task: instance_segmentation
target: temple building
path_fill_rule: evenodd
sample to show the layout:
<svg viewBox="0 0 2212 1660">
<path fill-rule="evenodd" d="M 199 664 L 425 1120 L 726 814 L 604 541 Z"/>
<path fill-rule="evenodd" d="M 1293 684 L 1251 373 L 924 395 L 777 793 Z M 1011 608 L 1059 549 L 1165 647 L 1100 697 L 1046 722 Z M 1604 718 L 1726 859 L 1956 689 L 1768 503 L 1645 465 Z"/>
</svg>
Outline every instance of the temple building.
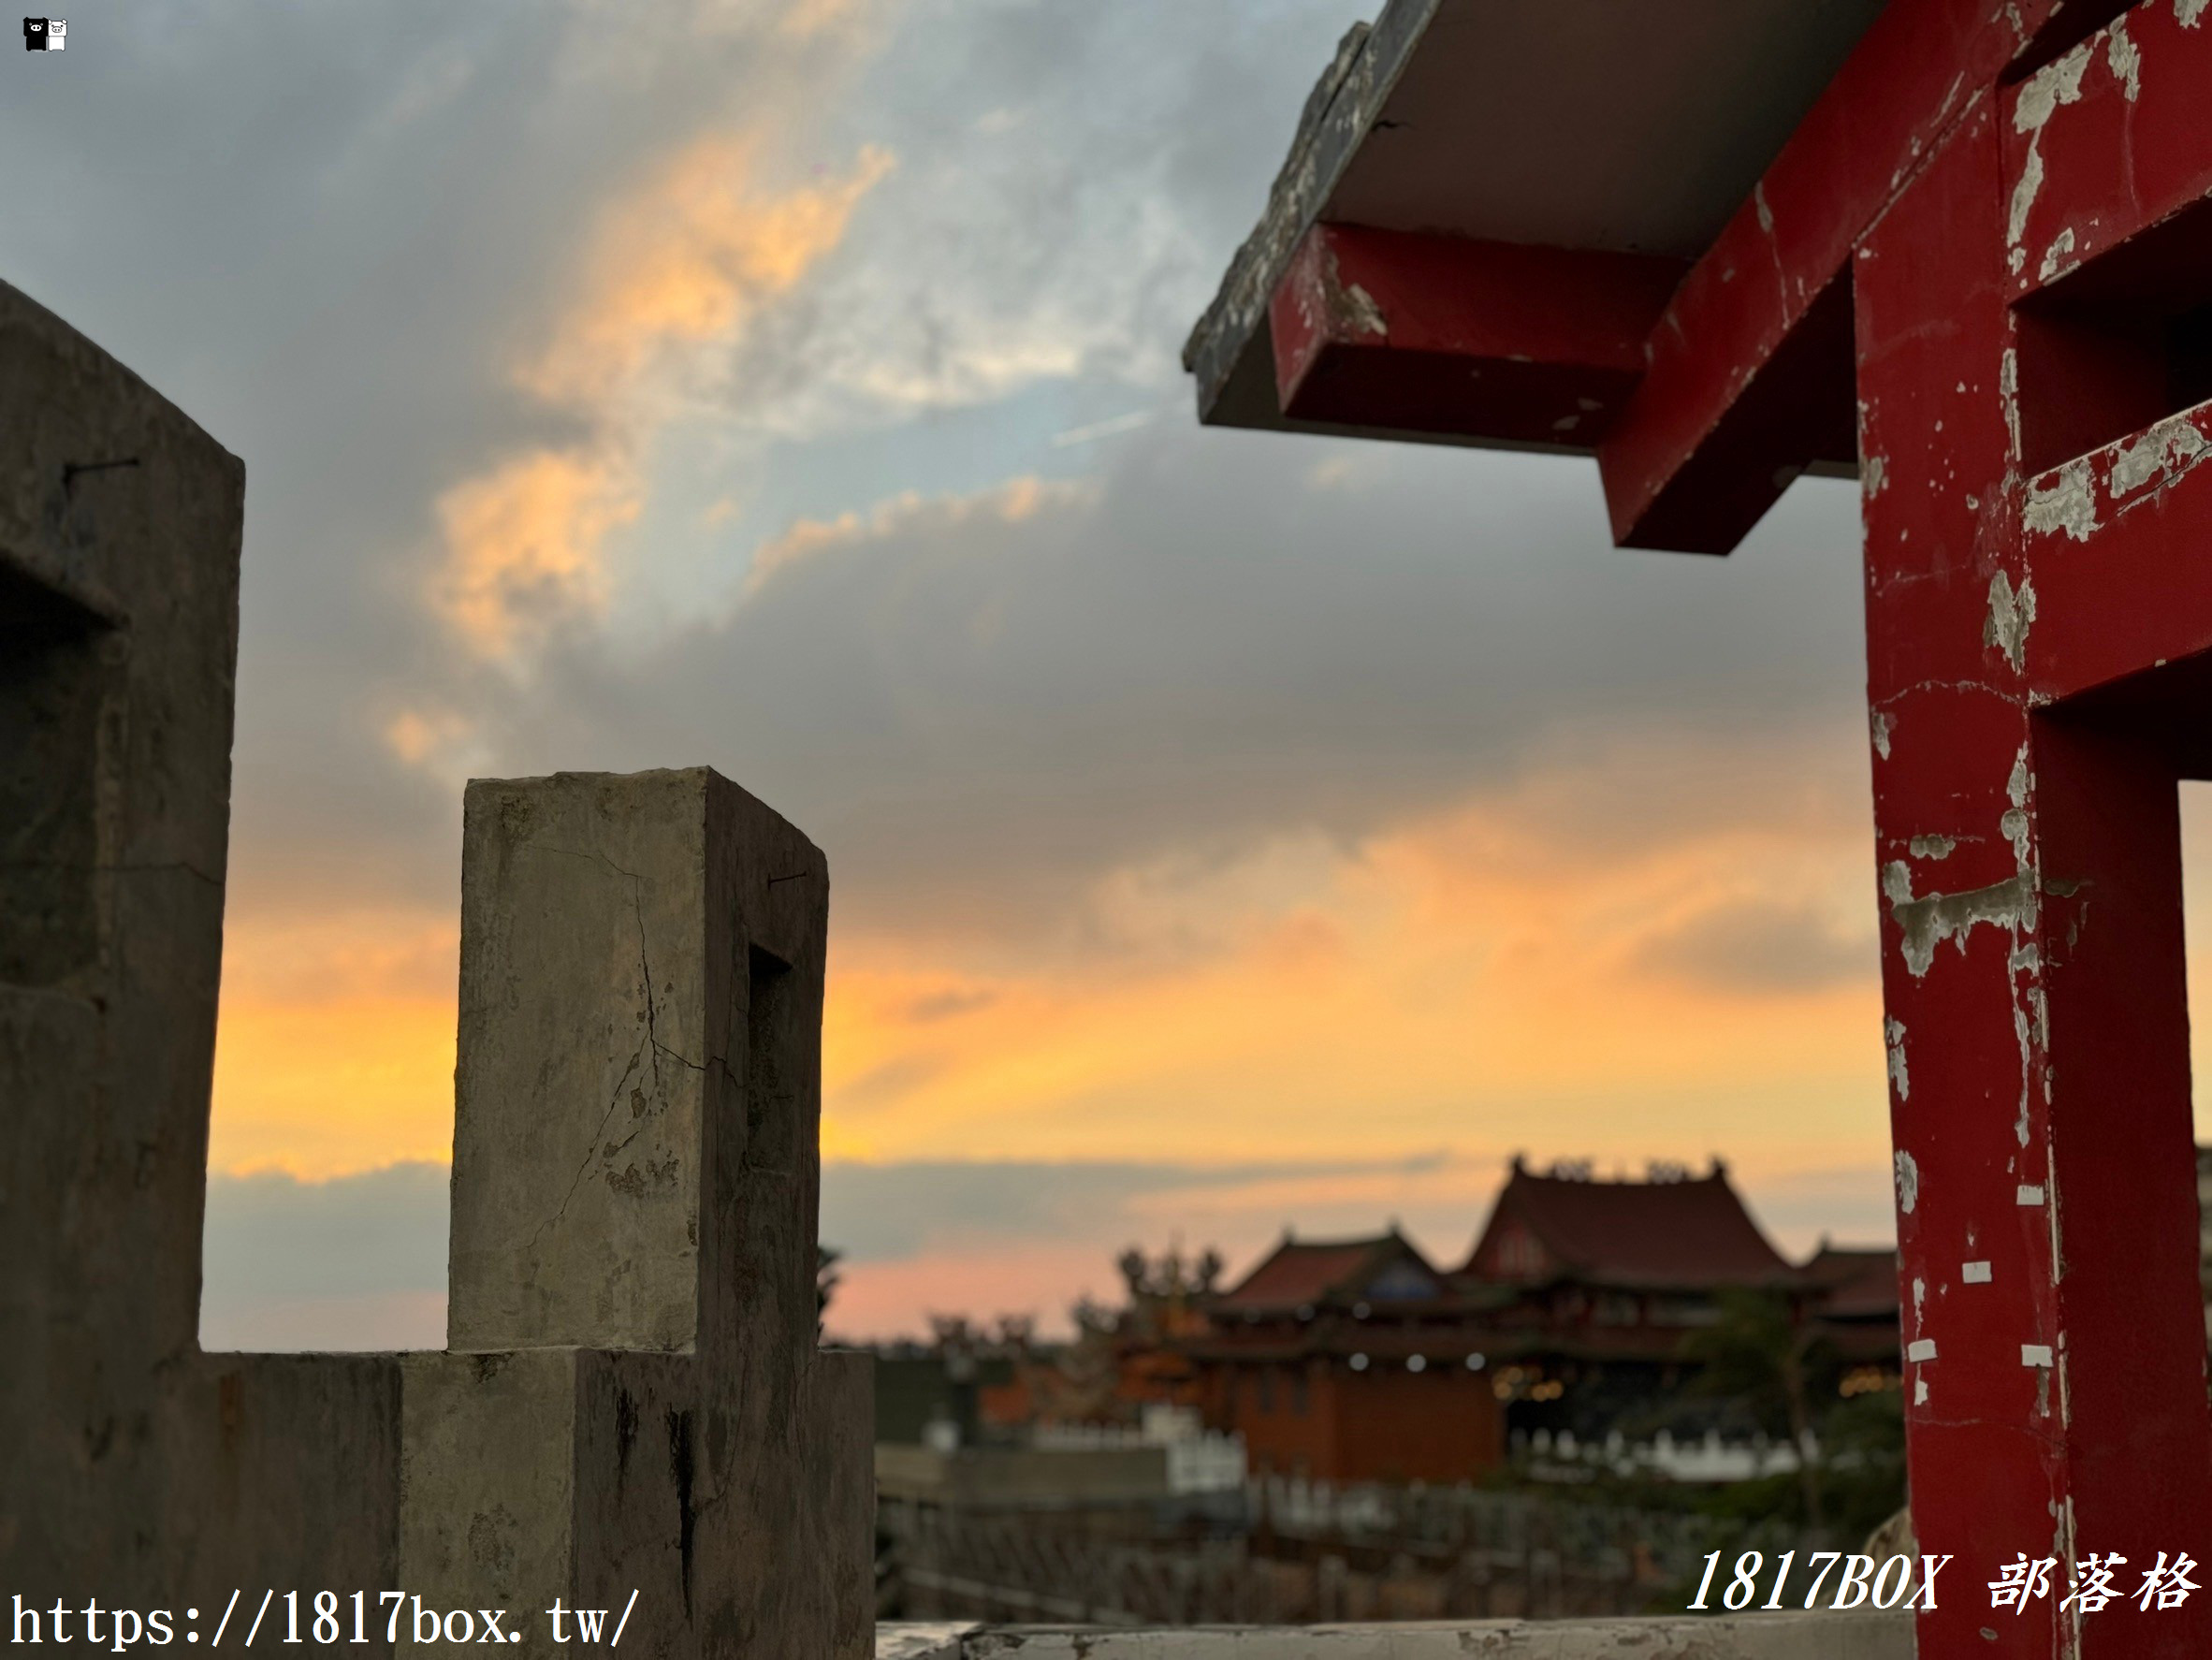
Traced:
<svg viewBox="0 0 2212 1660">
<path fill-rule="evenodd" d="M 1530 1437 L 1581 1444 L 1763 1433 L 1742 1403 L 1702 1394 L 1693 1386 L 1733 1293 L 1761 1293 L 1816 1367 L 1824 1391 L 1896 1386 L 1899 1355 L 1894 1252 L 1824 1247 L 1805 1265 L 1792 1265 L 1765 1237 L 1717 1160 L 1704 1176 L 1656 1165 L 1644 1179 L 1597 1179 L 1586 1165 L 1559 1165 L 1541 1174 L 1518 1159 L 1466 1260 L 1456 1272 L 1436 1266 L 1394 1228 L 1375 1237 L 1322 1242 L 1286 1236 L 1255 1268 L 1206 1303 L 1204 1330 L 1172 1346 L 1186 1369 L 1179 1396 L 1200 1406 L 1210 1427 L 1243 1434 L 1254 1472 L 1338 1481 L 1448 1481 L 1478 1478 Z"/>
</svg>

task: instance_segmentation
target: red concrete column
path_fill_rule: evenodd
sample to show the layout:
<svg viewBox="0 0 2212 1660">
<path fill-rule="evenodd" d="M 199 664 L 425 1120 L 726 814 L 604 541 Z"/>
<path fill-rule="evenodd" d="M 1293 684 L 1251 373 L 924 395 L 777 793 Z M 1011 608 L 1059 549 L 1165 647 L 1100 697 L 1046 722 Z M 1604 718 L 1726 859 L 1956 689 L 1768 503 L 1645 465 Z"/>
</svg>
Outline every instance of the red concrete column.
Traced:
<svg viewBox="0 0 2212 1660">
<path fill-rule="evenodd" d="M 2087 1616 L 2062 1605 L 2071 1560 L 2117 1551 L 2127 1593 L 2164 1550 L 2212 1558 L 2212 1445 L 2199 1299 L 2175 761 L 2139 707 L 2056 699 L 2037 682 L 2038 584 L 2024 523 L 2001 101 L 1987 96 L 1949 135 L 1864 240 L 1855 261 L 1877 842 L 1914 1520 L 1924 1553 L 1950 1553 L 1935 1611 L 1920 1615 L 1922 1654 L 2176 1656 L 2212 1653 L 2212 1591 L 2163 1611 L 2120 1601 Z M 2019 1612 L 1991 1609 L 1987 1582 L 2020 1552 L 2058 1558 L 2052 1594 Z"/>
</svg>

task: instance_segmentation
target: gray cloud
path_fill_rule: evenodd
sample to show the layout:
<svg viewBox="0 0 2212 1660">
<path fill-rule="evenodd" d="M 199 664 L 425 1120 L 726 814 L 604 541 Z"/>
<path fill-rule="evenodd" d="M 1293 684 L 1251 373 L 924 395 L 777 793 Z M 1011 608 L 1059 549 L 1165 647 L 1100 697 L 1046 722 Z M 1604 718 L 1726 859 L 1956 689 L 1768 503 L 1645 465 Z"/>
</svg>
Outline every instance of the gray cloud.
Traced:
<svg viewBox="0 0 2212 1660">
<path fill-rule="evenodd" d="M 12 58 L 0 105 L 0 271 L 118 353 L 249 463 L 233 900 L 451 902 L 459 816 L 448 787 L 395 761 L 374 736 L 391 700 L 429 694 L 479 720 L 488 772 L 712 763 L 777 804 L 830 850 L 842 927 L 981 927 L 1031 941 L 1066 922 L 1071 895 L 1109 866 L 1302 828 L 1349 840 L 1408 814 L 1625 745 L 1693 752 L 1688 770 L 1580 799 L 1548 833 L 1594 845 L 1688 834 L 1733 814 L 1864 813 L 1856 518 L 1848 488 L 1802 484 L 1732 561 L 1615 552 L 1587 464 L 1194 430 L 1171 353 L 1260 204 L 1307 86 L 1346 20 L 1343 0 L 1229 7 L 1160 0 L 915 0 L 877 9 L 886 34 L 788 140 L 837 173 L 868 142 L 900 157 L 816 283 L 764 316 L 712 397 L 749 521 L 693 573 L 681 623 L 649 638 L 571 637 L 524 683 L 462 664 L 420 602 L 435 496 L 520 445 L 574 437 L 577 420 L 517 394 L 509 367 L 540 346 L 595 211 L 687 138 L 772 103 L 774 5 L 296 7 L 273 0 L 184 0 L 77 20 L 67 55 Z M 208 1325 L 236 1340 L 421 1328 L 443 1284 L 444 1173 L 416 1166 L 307 1188 L 268 1177 L 211 1187 Z M 1163 1167 L 945 1166 L 830 1176 L 830 1236 L 860 1253 L 913 1250 L 935 1230 L 1095 1228 L 1103 1246 L 1123 1244 L 1139 1200 L 1202 1178 Z M 733 610 L 754 547 L 793 518 L 1083 467 L 1091 490 L 1014 519 L 915 509 L 788 568 Z M 1052 433 L 1150 408 L 1173 412 L 1134 431 L 1055 451 Z M 1409 1219 L 1453 1251 L 1473 1230 L 1454 1203 Z M 1760 784 L 1773 755 L 1831 793 Z M 1377 1219 L 1349 1205 L 1311 1224 L 1363 1228 Z"/>
<path fill-rule="evenodd" d="M 1849 489 L 1809 485 L 1730 562 L 1621 553 L 1604 545 L 1595 477 L 1584 465 L 1422 450 L 1400 452 L 1195 431 L 1181 424 L 1125 440 L 1086 496 L 1050 500 L 1021 519 L 920 507 L 893 517 L 882 533 L 827 547 L 780 570 L 726 619 L 693 625 L 637 662 L 578 648 L 491 712 L 498 749 L 521 771 L 710 761 L 805 823 L 830 852 L 845 900 L 873 923 L 1015 920 L 1026 928 L 1099 867 L 1214 840 L 1310 828 L 1341 837 L 1623 744 L 1686 745 L 1699 755 L 1691 772 L 1637 779 L 1638 799 L 1581 804 L 1588 818 L 1559 832 L 1628 844 L 1725 823 L 1746 802 L 1786 822 L 1806 814 L 1806 783 L 1827 791 L 1810 809 L 1828 822 L 1865 810 L 1854 504 Z M 1349 459 L 1356 485 L 1315 484 L 1317 463 Z"/>
<path fill-rule="evenodd" d="M 1851 982 L 1871 983 L 1879 974 L 1878 941 L 1870 928 L 1843 928 L 1830 912 L 1816 907 L 1760 899 L 1729 903 L 1696 914 L 1680 926 L 1647 941 L 1638 954 L 1639 967 L 1739 994 L 1781 995 L 1818 991 Z"/>
<path fill-rule="evenodd" d="M 1436 1167 L 1433 1157 L 1379 1162 L 1259 1162 L 1220 1166 L 1099 1161 L 905 1161 L 877 1165 L 839 1163 L 824 1167 L 822 1231 L 855 1262 L 910 1258 L 934 1247 L 992 1240 L 1096 1238 L 1105 1246 L 1150 1240 L 1159 1226 L 1136 1216 L 1133 1201 L 1171 1192 L 1217 1197 L 1283 1180 L 1385 1173 L 1418 1174 Z"/>
<path fill-rule="evenodd" d="M 1809 1170 L 1764 1183 L 1746 1199 L 1755 1217 L 1789 1256 L 1803 1258 L 1825 1239 L 1842 1245 L 1893 1245 L 1896 1235 L 1895 1197 L 1889 1171 L 1878 1164 Z"/>
<path fill-rule="evenodd" d="M 762 318 L 723 392 L 733 419 L 794 436 L 728 459 L 774 517 L 1095 460 L 1099 499 L 1011 525 L 913 517 L 879 540 L 791 572 L 734 618 L 645 644 L 574 639 L 526 689 L 463 666 L 418 601 L 434 495 L 522 442 L 560 438 L 562 419 L 514 392 L 506 366 L 539 344 L 594 209 L 686 137 L 758 101 L 773 7 L 626 8 L 615 51 L 597 7 L 306 9 L 258 0 L 201 1 L 87 28 L 64 79 L 13 66 L 0 132 L 27 164 L 0 182 L 0 269 L 119 352 L 246 457 L 251 473 L 239 757 L 237 894 L 444 902 L 452 891 L 458 804 L 375 741 L 380 710 L 427 691 L 482 719 L 488 772 L 711 761 L 781 805 L 832 849 L 848 916 L 886 924 L 949 907 L 1033 919 L 1103 864 L 1290 823 L 1345 836 L 1543 763 L 1580 722 L 1729 739 L 1757 726 L 1855 745 L 1858 595 L 1850 491 L 1803 485 L 1742 555 L 1720 563 L 1611 551 L 1588 466 L 1191 430 L 1171 349 L 1259 207 L 1304 90 L 1345 21 L 1339 0 L 1251 8 L 920 1 L 880 7 L 881 47 L 792 140 L 838 169 L 866 142 L 900 156 L 815 284 Z M 1055 457 L 1049 433 L 1131 409 L 1171 399 L 1173 418 Z M 924 387 L 926 421 L 881 386 Z M 724 587 L 743 575 L 750 540 L 727 550 Z M 1311 487 L 1321 464 L 1351 469 L 1345 488 Z M 994 358 L 1039 361 L 996 383 Z"/>
<path fill-rule="evenodd" d="M 204 1270 L 210 1303 L 304 1296 L 444 1290 L 446 1280 L 449 1168 L 443 1164 L 407 1162 L 322 1182 L 304 1182 L 284 1172 L 210 1176 L 207 1200 Z"/>
<path fill-rule="evenodd" d="M 307 1184 L 284 1173 L 210 1177 L 205 1218 L 201 1340 L 209 1349 L 380 1349 L 444 1347 L 449 1204 L 447 1168 L 443 1164 L 404 1163 L 324 1182 Z"/>
<path fill-rule="evenodd" d="M 1473 1244 L 1503 1172 L 1491 1162 L 1437 1156 L 1377 1162 L 1255 1161 L 1215 1167 L 1139 1162 L 912 1161 L 877 1165 L 833 1163 L 823 1170 L 822 1237 L 841 1248 L 850 1270 L 980 1245 L 1013 1253 L 1037 1241 L 1095 1245 L 1103 1279 L 1113 1256 L 1130 1243 L 1157 1250 L 1178 1234 L 1187 1248 L 1224 1247 L 1232 1275 L 1244 1272 L 1290 1221 L 1304 1237 L 1369 1233 L 1395 1223 L 1443 1263 L 1457 1266 Z M 313 1184 L 281 1174 L 212 1178 L 208 1196 L 202 1332 L 207 1347 L 265 1349 L 431 1347 L 443 1346 L 448 1174 L 444 1165 L 404 1164 Z M 1784 1253 L 1802 1257 L 1822 1235 L 1861 1244 L 1891 1238 L 1890 1192 L 1884 1169 L 1875 1165 L 1802 1172 L 1762 1182 L 1746 1196 Z M 1356 1199 L 1299 1199 L 1296 1217 L 1279 1217 L 1251 1202 L 1251 1195 L 1277 1184 L 1345 1177 L 1383 1177 L 1379 1189 Z"/>
<path fill-rule="evenodd" d="M 449 1172 L 443 1164 L 405 1163 L 314 1183 L 280 1172 L 211 1178 L 207 1196 L 202 1332 L 207 1347 L 252 1348 L 441 1347 L 447 1263 Z M 1096 1242 L 1101 1265 L 1128 1243 L 1165 1244 L 1161 1223 L 1137 1207 L 1149 1197 L 1183 1193 L 1203 1219 L 1217 1218 L 1222 1201 L 1260 1184 L 1329 1176 L 1423 1175 L 1440 1162 L 1433 1157 L 1385 1161 L 1246 1163 L 1224 1166 L 1063 1161 L 913 1161 L 877 1165 L 833 1163 L 823 1169 L 821 1232 L 855 1267 L 980 1244 L 1013 1250 L 1038 1240 Z"/>
</svg>

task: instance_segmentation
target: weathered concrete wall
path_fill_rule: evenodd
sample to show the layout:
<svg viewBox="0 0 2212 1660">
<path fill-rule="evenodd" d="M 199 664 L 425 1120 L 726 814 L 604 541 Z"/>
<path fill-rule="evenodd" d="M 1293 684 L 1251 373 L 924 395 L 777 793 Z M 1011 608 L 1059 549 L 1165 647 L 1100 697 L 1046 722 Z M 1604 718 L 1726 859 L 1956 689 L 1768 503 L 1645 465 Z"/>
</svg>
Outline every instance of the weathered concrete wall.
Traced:
<svg viewBox="0 0 2212 1660">
<path fill-rule="evenodd" d="M 485 1419 L 485 1434 L 411 1472 L 402 1574 L 486 1575 L 525 1561 L 607 1587 L 589 1607 L 647 1580 L 667 1587 L 666 1627 L 716 1653 L 841 1656 L 867 1653 L 873 1628 L 872 1401 L 866 1358 L 814 1349 L 820 1099 L 819 1047 L 826 940 L 827 864 L 803 836 L 757 800 L 709 770 L 474 782 L 465 809 L 460 1064 L 458 1075 L 449 1355 L 416 1364 L 410 1380 L 436 1376 L 456 1420 Z M 513 1466 L 494 1420 L 556 1414 L 575 1459 L 572 1502 L 492 1505 L 499 1471 Z M 531 1376 L 561 1357 L 559 1394 L 501 1405 L 510 1374 L 484 1370 L 510 1348 Z"/>
<path fill-rule="evenodd" d="M 866 1357 L 815 1352 L 814 1275 L 826 868 L 819 852 L 762 804 L 706 770 L 473 786 L 464 845 L 463 1003 L 455 1172 L 453 1349 L 424 1355 L 201 1355 L 196 1343 L 199 1255 L 226 837 L 242 469 L 183 416 L 52 315 L 0 285 L 0 1581 L 31 1602 L 218 1610 L 231 1588 L 415 1594 L 432 1609 L 501 1609 L 544 1648 L 548 1606 L 637 1607 L 623 1641 L 648 1654 L 857 1660 L 872 1646 L 872 1402 Z"/>
<path fill-rule="evenodd" d="M 1824 1613 L 1664 1620 L 1165 1629 L 1153 1630 L 887 1624 L 880 1628 L 877 1660 L 1463 1660 L 1472 1655 L 1492 1660 L 1912 1660 L 1914 1651 L 1910 1615 Z"/>
<path fill-rule="evenodd" d="M 1163 1447 L 1077 1449 L 963 1449 L 949 1453 L 924 1447 L 882 1443 L 873 1449 L 877 1490 L 885 1496 L 953 1504 L 1018 1505 L 1028 1501 L 1059 1504 L 1141 1502 L 1169 1497 L 1168 1450 Z"/>
<path fill-rule="evenodd" d="M 248 1568 L 309 1583 L 380 1583 L 391 1571 L 396 1493 L 397 1387 L 388 1361 L 199 1358 L 196 1332 L 203 1193 L 225 877 L 243 466 L 129 371 L 19 292 L 0 284 L 0 1582 L 52 1594 L 167 1602 Z"/>
</svg>

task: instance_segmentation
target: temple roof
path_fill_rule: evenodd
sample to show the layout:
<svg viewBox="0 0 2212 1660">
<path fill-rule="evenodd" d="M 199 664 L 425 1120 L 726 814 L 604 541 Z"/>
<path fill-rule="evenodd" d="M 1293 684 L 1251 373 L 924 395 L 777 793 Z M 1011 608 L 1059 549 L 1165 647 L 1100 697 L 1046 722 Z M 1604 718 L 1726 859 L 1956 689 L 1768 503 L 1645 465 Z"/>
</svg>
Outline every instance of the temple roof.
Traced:
<svg viewBox="0 0 2212 1660">
<path fill-rule="evenodd" d="M 1612 1181 L 1535 1173 L 1517 1163 L 1462 1274 L 1485 1281 L 1569 1278 L 1603 1285 L 1655 1289 L 1792 1284 L 1798 1274 L 1769 1244 L 1717 1163 L 1705 1178 Z"/>
<path fill-rule="evenodd" d="M 1444 1289 L 1441 1276 L 1403 1235 L 1390 1231 L 1377 1236 L 1329 1242 L 1299 1242 L 1287 1235 L 1272 1253 L 1214 1303 L 1217 1311 L 1234 1313 L 1291 1310 L 1355 1300 L 1366 1294 L 1401 1302 L 1437 1295 Z"/>
<path fill-rule="evenodd" d="M 1898 1281 L 1898 1258 L 1894 1247 L 1837 1247 L 1824 1244 L 1801 1271 L 1806 1279 L 1827 1292 L 1819 1308 L 1824 1317 L 1834 1319 L 1896 1319 L 1900 1303 Z"/>
</svg>

